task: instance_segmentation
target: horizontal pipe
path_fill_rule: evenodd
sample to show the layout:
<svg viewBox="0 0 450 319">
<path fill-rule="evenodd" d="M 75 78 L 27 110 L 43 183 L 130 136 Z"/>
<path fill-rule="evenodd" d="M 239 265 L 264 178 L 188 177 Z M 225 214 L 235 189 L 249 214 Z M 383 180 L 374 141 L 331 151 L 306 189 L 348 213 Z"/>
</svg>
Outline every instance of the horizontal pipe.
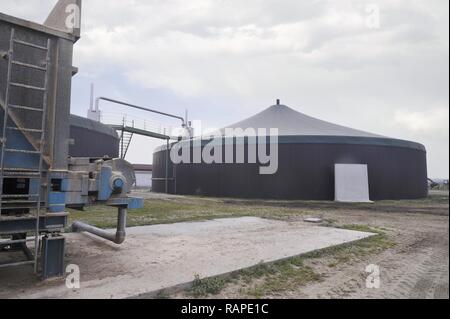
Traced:
<svg viewBox="0 0 450 319">
<path fill-rule="evenodd" d="M 184 118 L 179 116 L 170 114 L 147 108 L 116 100 L 105 97 L 98 97 L 96 100 L 95 107 L 96 111 L 99 111 L 99 106 L 100 100 L 108 101 L 109 102 L 122 105 L 141 110 L 161 115 L 181 120 L 183 125 L 186 125 L 185 120 Z"/>
<path fill-rule="evenodd" d="M 30 265 L 34 264 L 34 261 L 22 261 L 24 262 L 19 262 L 7 264 L 0 264 L 0 268 L 5 268 L 21 266 L 26 265 Z"/>
<path fill-rule="evenodd" d="M 125 241 L 126 235 L 126 227 L 127 209 L 123 208 L 118 208 L 118 215 L 117 228 L 116 233 L 111 233 L 105 230 L 84 223 L 79 221 L 73 223 L 72 228 L 73 232 L 87 232 L 112 242 L 119 245 Z"/>
</svg>

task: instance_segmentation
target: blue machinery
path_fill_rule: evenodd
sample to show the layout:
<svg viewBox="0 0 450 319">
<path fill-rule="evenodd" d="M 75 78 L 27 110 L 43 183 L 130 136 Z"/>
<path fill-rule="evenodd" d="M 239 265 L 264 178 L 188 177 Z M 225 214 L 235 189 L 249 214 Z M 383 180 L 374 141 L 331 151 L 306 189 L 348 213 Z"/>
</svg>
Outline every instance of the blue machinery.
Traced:
<svg viewBox="0 0 450 319">
<path fill-rule="evenodd" d="M 78 221 L 72 226 L 75 231 L 86 231 L 119 244 L 125 240 L 126 216 L 127 210 L 143 207 L 143 199 L 128 197 L 131 187 L 135 181 L 135 175 L 131 165 L 122 159 L 102 158 L 68 158 L 71 79 L 78 70 L 72 66 L 73 47 L 80 35 L 79 25 L 82 0 L 60 0 L 43 25 L 32 23 L 0 13 L 0 210 L 0 252 L 24 251 L 25 259 L 1 264 L 0 268 L 33 264 L 35 272 L 46 278 L 63 275 L 64 269 L 64 252 L 65 240 L 61 233 L 67 227 L 68 217 L 67 208 L 80 209 L 89 205 L 107 205 L 118 209 L 117 233 L 113 234 Z M 34 242 L 33 251 L 28 248 L 28 242 Z M 73 26 L 68 25 L 67 21 L 73 21 Z"/>
</svg>

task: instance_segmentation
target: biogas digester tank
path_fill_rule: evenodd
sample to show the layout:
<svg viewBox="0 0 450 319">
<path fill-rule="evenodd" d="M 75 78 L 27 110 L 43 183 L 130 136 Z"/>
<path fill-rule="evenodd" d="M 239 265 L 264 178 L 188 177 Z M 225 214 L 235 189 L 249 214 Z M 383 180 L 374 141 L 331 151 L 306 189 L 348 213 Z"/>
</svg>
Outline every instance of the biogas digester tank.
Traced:
<svg viewBox="0 0 450 319">
<path fill-rule="evenodd" d="M 423 145 L 413 142 L 385 137 L 341 126 L 310 117 L 283 105 L 275 105 L 250 118 L 230 126 L 230 128 L 254 129 L 265 128 L 278 128 L 279 145 L 278 170 L 274 175 L 261 175 L 259 169 L 261 165 L 247 162 L 247 156 L 244 164 L 207 163 L 184 163 L 175 165 L 169 160 L 168 192 L 178 194 L 241 198 L 281 199 L 322 200 L 333 200 L 335 196 L 334 164 L 366 164 L 368 168 L 370 200 L 397 199 L 413 199 L 426 197 L 428 193 L 427 184 L 427 169 L 426 150 Z M 155 151 L 153 161 L 153 192 L 165 192 L 166 156 L 166 145 Z M 192 140 L 184 143 L 191 143 L 191 157 L 195 147 Z M 203 141 L 201 147 L 204 148 L 208 141 Z M 223 139 L 229 139 L 222 130 Z M 236 144 L 238 139 L 232 139 L 231 143 Z M 225 145 L 222 151 L 225 155 Z"/>
</svg>

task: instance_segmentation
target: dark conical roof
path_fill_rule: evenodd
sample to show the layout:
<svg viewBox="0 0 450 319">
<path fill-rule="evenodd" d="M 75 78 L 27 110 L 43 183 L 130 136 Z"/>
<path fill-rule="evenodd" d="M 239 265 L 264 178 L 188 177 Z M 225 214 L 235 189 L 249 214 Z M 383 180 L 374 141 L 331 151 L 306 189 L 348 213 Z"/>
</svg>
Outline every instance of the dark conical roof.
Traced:
<svg viewBox="0 0 450 319">
<path fill-rule="evenodd" d="M 240 128 L 245 129 L 252 128 L 256 130 L 260 128 L 264 128 L 268 129 L 273 128 L 278 128 L 279 134 L 281 136 L 337 136 L 360 137 L 382 138 L 383 136 L 370 133 L 342 126 L 314 118 L 306 115 L 284 105 L 273 105 L 267 109 L 247 119 L 227 127 L 228 128 Z"/>
</svg>

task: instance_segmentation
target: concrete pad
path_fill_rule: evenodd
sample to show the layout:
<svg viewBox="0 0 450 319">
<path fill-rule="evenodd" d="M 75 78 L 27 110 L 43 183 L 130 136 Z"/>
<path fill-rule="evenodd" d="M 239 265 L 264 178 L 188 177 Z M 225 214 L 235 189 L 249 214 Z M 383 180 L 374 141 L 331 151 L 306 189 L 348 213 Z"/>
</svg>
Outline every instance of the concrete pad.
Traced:
<svg viewBox="0 0 450 319">
<path fill-rule="evenodd" d="M 365 238 L 373 234 L 318 226 L 300 222 L 287 222 L 247 217 L 234 219 L 223 219 L 203 222 L 185 223 L 129 228 L 127 240 L 123 245 L 118 246 L 86 234 L 67 234 L 67 263 L 79 265 L 81 274 L 81 288 L 77 290 L 66 289 L 64 280 L 41 282 L 26 275 L 29 269 L 0 269 L 0 298 L 125 298 L 153 292 L 191 282 L 198 273 L 202 278 L 220 275 L 256 265 L 262 262 L 271 262 L 316 250 Z"/>
</svg>

